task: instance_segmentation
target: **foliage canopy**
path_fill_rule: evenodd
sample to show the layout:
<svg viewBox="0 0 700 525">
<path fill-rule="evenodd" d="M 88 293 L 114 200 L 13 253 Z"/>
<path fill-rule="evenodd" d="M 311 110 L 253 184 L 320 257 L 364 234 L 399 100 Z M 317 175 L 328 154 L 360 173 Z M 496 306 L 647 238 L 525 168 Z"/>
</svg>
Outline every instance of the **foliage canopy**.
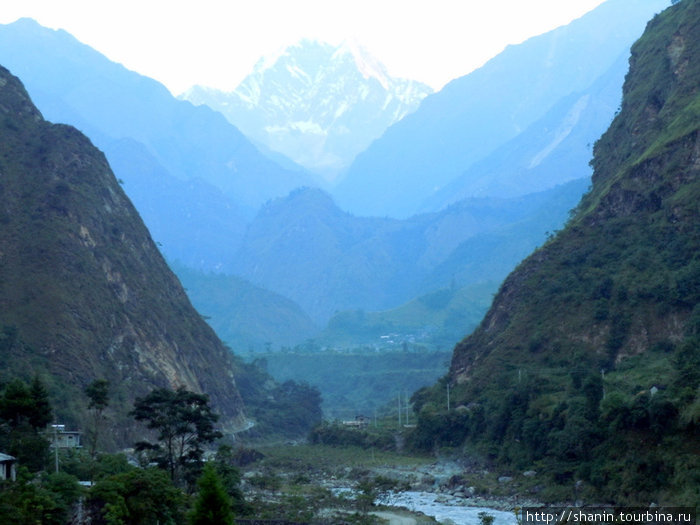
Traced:
<svg viewBox="0 0 700 525">
<path fill-rule="evenodd" d="M 161 388 L 154 390 L 145 397 L 137 398 L 131 413 L 136 420 L 146 422 L 147 428 L 157 431 L 157 443 L 143 441 L 136 444 L 137 451 L 146 451 L 150 459 L 169 472 L 171 479 L 178 484 L 193 480 L 200 468 L 204 451 L 203 446 L 221 437 L 222 433 L 215 429 L 214 425 L 218 418 L 209 405 L 208 395 L 195 393 L 182 388 L 175 390 Z"/>
</svg>

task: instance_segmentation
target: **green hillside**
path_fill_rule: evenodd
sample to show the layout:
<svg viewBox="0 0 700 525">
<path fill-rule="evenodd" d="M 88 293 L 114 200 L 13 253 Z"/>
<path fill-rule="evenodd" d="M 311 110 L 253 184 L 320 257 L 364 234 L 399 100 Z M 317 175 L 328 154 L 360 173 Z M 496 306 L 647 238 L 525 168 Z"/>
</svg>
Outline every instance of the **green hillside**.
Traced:
<svg viewBox="0 0 700 525">
<path fill-rule="evenodd" d="M 700 66 L 700 1 L 683 0 L 651 20 L 643 37 L 633 46 L 621 110 L 594 149 L 592 188 L 579 205 L 565 229 L 525 260 L 507 278 L 478 329 L 456 346 L 447 380 L 452 390 L 454 408 L 448 415 L 442 411 L 445 384 L 416 393 L 413 400 L 421 418 L 412 439 L 414 447 L 431 450 L 436 446 L 464 447 L 465 453 L 478 453 L 514 473 L 535 469 L 548 488 L 532 488 L 538 499 L 563 501 L 578 498 L 588 502 L 696 504 L 700 499 L 700 389 Z"/>
<path fill-rule="evenodd" d="M 220 338 L 237 353 L 251 353 L 260 352 L 272 347 L 293 346 L 315 335 L 318 329 L 306 313 L 294 302 L 278 294 L 255 286 L 244 279 L 230 275 L 203 272 L 175 263 L 170 264 L 185 287 L 189 298 L 200 313 L 204 316 Z"/>
<path fill-rule="evenodd" d="M 322 345 L 344 348 L 368 345 L 381 350 L 394 350 L 415 345 L 431 350 L 449 350 L 464 334 L 472 331 L 478 324 L 489 305 L 498 285 L 493 281 L 462 287 L 443 288 L 420 296 L 394 309 L 376 312 L 368 312 L 357 310 L 340 312 L 330 319 L 324 331 L 315 338 Z"/>
<path fill-rule="evenodd" d="M 242 402 L 233 379 L 234 368 L 230 353 L 191 305 L 180 283 L 167 266 L 134 207 L 124 193 L 104 157 L 81 132 L 69 126 L 52 124 L 44 120 L 29 98 L 22 84 L 5 69 L 0 67 L 0 383 L 14 377 L 29 379 L 36 374 L 48 383 L 58 422 L 80 427 L 87 403 L 82 389 L 96 379 L 107 379 L 113 387 L 109 415 L 114 445 L 131 443 L 135 424 L 126 417 L 134 399 L 155 387 L 182 387 L 209 394 L 226 430 L 238 429 L 245 423 Z"/>
<path fill-rule="evenodd" d="M 327 419 L 351 420 L 359 415 L 395 418 L 399 396 L 402 408 L 406 406 L 406 399 L 413 391 L 431 384 L 444 374 L 449 364 L 450 355 L 449 351 L 410 351 L 385 349 L 381 353 L 365 347 L 342 351 L 332 350 L 313 352 L 299 348 L 289 352 L 277 352 L 266 354 L 258 354 L 250 366 L 263 367 L 277 382 L 285 384 L 290 380 L 316 388 L 322 397 L 323 416 Z"/>
</svg>

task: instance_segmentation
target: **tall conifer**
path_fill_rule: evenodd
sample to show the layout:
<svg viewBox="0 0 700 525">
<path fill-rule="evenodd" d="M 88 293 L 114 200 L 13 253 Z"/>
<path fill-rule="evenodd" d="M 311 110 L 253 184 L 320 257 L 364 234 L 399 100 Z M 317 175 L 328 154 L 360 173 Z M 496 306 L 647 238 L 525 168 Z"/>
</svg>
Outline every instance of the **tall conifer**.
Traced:
<svg viewBox="0 0 700 525">
<path fill-rule="evenodd" d="M 204 466 L 203 472 L 198 481 L 198 485 L 199 491 L 195 503 L 194 508 L 190 516 L 190 521 L 191 525 L 232 525 L 234 522 L 234 518 L 231 508 L 231 501 L 223 486 L 221 479 L 212 465 L 208 463 Z"/>
</svg>

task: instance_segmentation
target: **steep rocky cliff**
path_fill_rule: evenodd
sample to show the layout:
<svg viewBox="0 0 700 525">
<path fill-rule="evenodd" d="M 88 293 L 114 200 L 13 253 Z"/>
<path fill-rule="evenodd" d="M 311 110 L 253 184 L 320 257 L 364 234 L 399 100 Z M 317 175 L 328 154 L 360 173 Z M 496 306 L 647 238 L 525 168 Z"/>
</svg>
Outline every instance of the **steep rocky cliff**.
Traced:
<svg viewBox="0 0 700 525">
<path fill-rule="evenodd" d="M 130 439 L 130 421 L 125 417 L 135 396 L 142 395 L 157 386 L 178 387 L 209 394 L 226 430 L 233 430 L 244 423 L 243 406 L 235 385 L 230 353 L 193 308 L 179 282 L 167 266 L 136 211 L 120 187 L 105 158 L 86 137 L 72 127 L 47 123 L 32 103 L 19 80 L 2 67 L 0 74 L 0 323 L 0 373 L 3 378 L 38 374 L 48 380 L 59 420 L 80 426 L 80 413 L 85 404 L 82 388 L 96 378 L 107 378 L 112 386 L 112 407 L 116 444 Z"/>
</svg>

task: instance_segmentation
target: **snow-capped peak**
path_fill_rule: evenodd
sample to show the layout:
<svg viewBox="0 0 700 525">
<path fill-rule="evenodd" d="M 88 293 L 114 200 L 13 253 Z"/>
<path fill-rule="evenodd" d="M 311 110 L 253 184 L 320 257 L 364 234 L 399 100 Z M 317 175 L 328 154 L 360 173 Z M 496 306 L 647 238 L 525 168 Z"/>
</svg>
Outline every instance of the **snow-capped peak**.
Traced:
<svg viewBox="0 0 700 525">
<path fill-rule="evenodd" d="M 225 114 L 228 119 L 255 141 L 274 151 L 283 153 L 301 165 L 331 178 L 352 162 L 353 158 L 391 125 L 416 108 L 420 101 L 432 90 L 418 82 L 391 77 L 384 66 L 355 40 L 347 40 L 339 46 L 314 40 L 304 40 L 261 58 L 251 73 L 230 93 L 214 93 L 204 90 L 188 93 L 188 100 L 205 103 Z"/>
</svg>

